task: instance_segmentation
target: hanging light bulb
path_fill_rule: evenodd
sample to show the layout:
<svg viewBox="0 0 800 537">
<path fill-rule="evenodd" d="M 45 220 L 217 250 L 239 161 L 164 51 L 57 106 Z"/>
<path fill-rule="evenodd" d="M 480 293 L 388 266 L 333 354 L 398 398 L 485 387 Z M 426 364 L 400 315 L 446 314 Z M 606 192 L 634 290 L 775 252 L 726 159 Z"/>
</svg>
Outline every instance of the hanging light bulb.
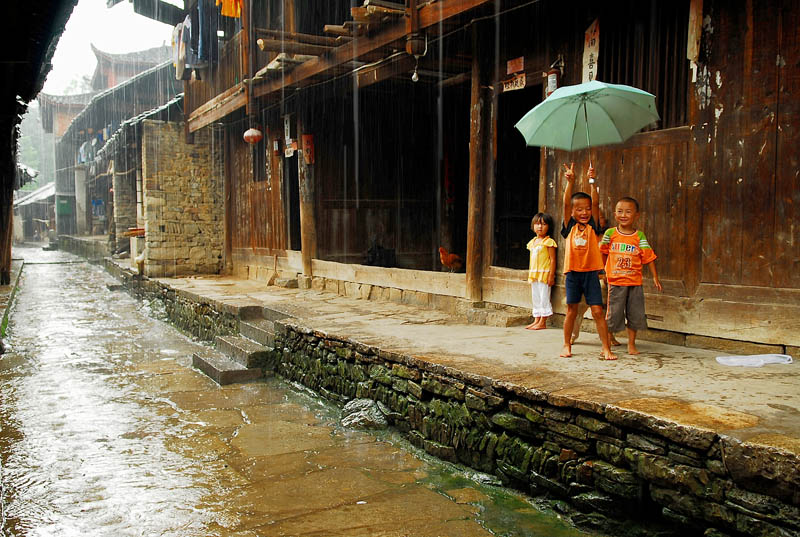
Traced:
<svg viewBox="0 0 800 537">
<path fill-rule="evenodd" d="M 418 67 L 420 57 L 426 55 L 428 46 L 427 33 L 424 37 L 417 33 L 408 35 L 406 45 L 406 52 L 414 56 L 415 60 L 415 65 L 414 70 L 411 76 L 411 81 L 416 82 L 419 80 Z"/>
</svg>

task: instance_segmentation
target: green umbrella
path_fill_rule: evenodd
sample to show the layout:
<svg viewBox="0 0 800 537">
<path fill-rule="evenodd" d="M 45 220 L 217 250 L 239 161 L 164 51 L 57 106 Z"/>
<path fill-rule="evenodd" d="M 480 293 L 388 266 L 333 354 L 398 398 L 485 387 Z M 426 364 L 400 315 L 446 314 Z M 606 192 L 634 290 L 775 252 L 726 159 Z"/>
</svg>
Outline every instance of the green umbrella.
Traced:
<svg viewBox="0 0 800 537">
<path fill-rule="evenodd" d="M 546 99 L 523 116 L 514 126 L 522 133 L 528 146 L 546 146 L 571 151 L 589 147 L 621 143 L 645 126 L 659 120 L 655 105 L 655 95 L 630 86 L 604 83 L 596 81 L 558 88 Z"/>
</svg>

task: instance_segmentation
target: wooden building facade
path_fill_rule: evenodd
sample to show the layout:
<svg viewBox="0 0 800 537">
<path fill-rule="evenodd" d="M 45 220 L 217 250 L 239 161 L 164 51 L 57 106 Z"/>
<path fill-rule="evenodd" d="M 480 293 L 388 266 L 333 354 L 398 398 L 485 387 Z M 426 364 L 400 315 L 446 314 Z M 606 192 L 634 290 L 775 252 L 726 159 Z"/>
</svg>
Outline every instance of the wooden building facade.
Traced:
<svg viewBox="0 0 800 537">
<path fill-rule="evenodd" d="M 613 203 L 622 195 L 641 201 L 640 225 L 656 250 L 664 293 L 645 283 L 650 327 L 699 342 L 708 337 L 792 347 L 800 346 L 800 251 L 797 125 L 800 57 L 796 33 L 800 6 L 788 0 L 637 2 L 442 0 L 435 2 L 366 2 L 357 8 L 343 0 L 318 3 L 245 0 L 241 18 L 220 17 L 225 27 L 217 60 L 184 83 L 187 136 L 212 123 L 225 131 L 225 262 L 232 272 L 255 278 L 276 266 L 310 286 L 312 277 L 382 286 L 492 304 L 528 307 L 526 268 L 531 215 L 542 209 L 561 221 L 562 164 L 573 161 L 584 178 L 590 157 L 598 170 L 603 208 L 613 226 Z M 582 82 L 585 32 L 595 21 L 599 26 L 598 79 L 640 87 L 656 95 L 661 120 L 621 145 L 573 153 L 526 146 L 512 125 L 545 96 L 543 73 L 558 68 L 561 86 Z M 463 272 L 449 272 L 439 263 L 439 246 L 464 257 Z M 251 126 L 264 133 L 262 141 L 249 146 L 241 136 Z M 557 311 L 564 311 L 560 280 L 553 299 Z"/>
</svg>

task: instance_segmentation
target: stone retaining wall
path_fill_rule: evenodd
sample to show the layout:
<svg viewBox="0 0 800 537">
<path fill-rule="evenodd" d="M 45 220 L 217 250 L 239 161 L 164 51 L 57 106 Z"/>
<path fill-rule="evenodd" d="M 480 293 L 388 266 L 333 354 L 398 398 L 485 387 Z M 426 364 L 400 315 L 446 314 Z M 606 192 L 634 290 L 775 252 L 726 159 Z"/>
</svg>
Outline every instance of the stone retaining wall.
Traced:
<svg viewBox="0 0 800 537">
<path fill-rule="evenodd" d="M 434 456 L 498 475 L 505 484 L 538 495 L 544 494 L 567 500 L 581 512 L 573 517 L 579 524 L 602 528 L 615 534 L 644 532 L 648 534 L 781 536 L 800 535 L 800 468 L 797 457 L 786 452 L 750 444 L 703 429 L 684 426 L 638 412 L 593 402 L 574 400 L 478 376 L 313 331 L 284 320 L 276 323 L 276 367 L 281 376 L 304 384 L 327 397 L 343 401 L 358 397 L 380 401 L 390 408 L 393 425 L 406 432 L 413 443 Z"/>
<path fill-rule="evenodd" d="M 66 251 L 86 258 L 90 260 L 98 261 L 110 255 L 110 248 L 107 240 L 97 240 L 66 235 L 60 235 L 58 238 L 58 246 L 60 250 Z"/>
<path fill-rule="evenodd" d="M 210 302 L 197 295 L 183 291 L 179 292 L 159 281 L 140 277 L 133 269 L 123 268 L 107 258 L 105 265 L 106 269 L 137 297 L 149 302 L 157 301 L 163 309 L 165 315 L 174 325 L 187 334 L 208 342 L 213 342 L 217 336 L 239 334 L 240 309 Z"/>
<path fill-rule="evenodd" d="M 386 404 L 392 425 L 407 434 L 410 441 L 434 456 L 499 476 L 506 485 L 540 496 L 550 497 L 556 507 L 571 504 L 570 517 L 579 526 L 598 528 L 613 535 L 667 535 L 720 537 L 800 535 L 800 460 L 790 453 L 759 445 L 744 443 L 728 436 L 606 404 L 551 394 L 464 372 L 309 329 L 290 319 L 276 321 L 275 351 L 270 364 L 283 377 L 303 384 L 330 399 L 342 402 L 355 398 L 369 398 Z M 209 302 L 200 297 L 148 279 L 138 280 L 134 273 L 108 262 L 107 268 L 143 298 L 161 301 L 169 318 L 183 330 L 208 341 L 219 335 L 238 333 L 238 319 L 248 310 Z"/>
</svg>

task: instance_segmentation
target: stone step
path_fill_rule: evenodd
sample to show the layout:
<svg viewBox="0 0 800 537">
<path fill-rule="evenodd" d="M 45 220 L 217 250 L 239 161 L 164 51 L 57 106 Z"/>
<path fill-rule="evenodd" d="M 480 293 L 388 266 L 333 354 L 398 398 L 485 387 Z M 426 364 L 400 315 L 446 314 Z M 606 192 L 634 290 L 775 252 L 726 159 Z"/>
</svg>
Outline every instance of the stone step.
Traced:
<svg viewBox="0 0 800 537">
<path fill-rule="evenodd" d="M 218 336 L 216 339 L 216 345 L 218 350 L 245 367 L 250 368 L 267 368 L 273 351 L 272 347 L 263 345 L 245 337 L 237 336 Z"/>
<path fill-rule="evenodd" d="M 267 347 L 274 347 L 275 332 L 274 331 L 274 322 L 266 319 L 249 319 L 240 321 L 240 334 L 245 337 Z"/>
<path fill-rule="evenodd" d="M 272 306 L 265 306 L 261 308 L 261 318 L 271 321 L 277 321 L 292 316 L 290 313 L 283 311 Z"/>
<path fill-rule="evenodd" d="M 263 377 L 263 370 L 259 368 L 255 368 L 249 369 L 220 352 L 209 349 L 200 353 L 194 353 L 192 362 L 193 366 L 204 373 L 220 385 L 245 382 L 257 379 Z"/>
<path fill-rule="evenodd" d="M 471 308 L 466 311 L 466 315 L 468 323 L 482 325 L 500 327 L 506 327 L 526 325 L 530 323 L 532 319 L 531 315 L 517 312 L 510 312 L 488 308 Z"/>
</svg>

